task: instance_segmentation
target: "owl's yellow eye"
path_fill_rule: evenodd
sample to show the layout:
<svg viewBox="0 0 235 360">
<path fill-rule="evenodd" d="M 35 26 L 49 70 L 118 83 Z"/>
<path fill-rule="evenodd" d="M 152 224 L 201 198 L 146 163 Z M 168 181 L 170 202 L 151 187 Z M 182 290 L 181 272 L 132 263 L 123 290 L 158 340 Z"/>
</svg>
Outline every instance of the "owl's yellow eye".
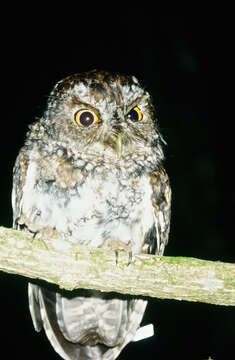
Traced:
<svg viewBox="0 0 235 360">
<path fill-rule="evenodd" d="M 135 107 L 129 111 L 128 115 L 127 113 L 127 118 L 134 122 L 137 122 L 142 120 L 143 116 L 141 111 L 137 106 Z"/>
<path fill-rule="evenodd" d="M 96 113 L 93 111 L 87 109 L 83 109 L 76 112 L 74 118 L 77 124 L 82 127 L 88 127 L 95 124 L 99 121 L 99 119 Z"/>
</svg>

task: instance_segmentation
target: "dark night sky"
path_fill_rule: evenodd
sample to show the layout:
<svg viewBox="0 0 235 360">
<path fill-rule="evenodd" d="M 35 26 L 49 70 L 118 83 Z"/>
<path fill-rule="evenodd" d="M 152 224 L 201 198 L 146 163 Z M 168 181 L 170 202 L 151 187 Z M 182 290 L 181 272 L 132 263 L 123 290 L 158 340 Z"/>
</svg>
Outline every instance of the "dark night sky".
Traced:
<svg viewBox="0 0 235 360">
<path fill-rule="evenodd" d="M 152 10 L 147 8 L 129 8 L 125 13 L 100 15 L 93 11 L 91 16 L 86 12 L 74 12 L 71 27 L 62 20 L 72 11 L 68 9 L 58 17 L 51 18 L 51 26 L 44 26 L 44 12 L 36 18 L 31 16 L 23 18 L 19 16 L 14 24 L 14 30 L 1 38 L 2 76 L 2 88 L 4 92 L 2 104 L 2 122 L 8 134 L 1 144 L 1 151 L 4 162 L 3 171 L 1 175 L 1 224 L 10 227 L 12 214 L 10 201 L 12 169 L 17 154 L 23 143 L 28 124 L 41 114 L 48 94 L 55 82 L 72 73 L 98 68 L 132 74 L 141 80 L 153 95 L 157 109 L 161 131 L 167 143 L 165 165 L 169 174 L 173 190 L 172 221 L 170 240 L 165 252 L 168 256 L 186 256 L 230 262 L 234 261 L 234 246 L 231 239 L 224 239 L 223 224 L 216 219 L 218 196 L 216 145 L 216 128 L 208 113 L 208 66 L 210 55 L 210 41 L 209 26 L 205 17 L 179 16 L 156 16 Z M 234 351 L 234 308 L 203 304 L 155 299 L 151 301 L 145 317 L 145 322 L 154 322 L 156 334 L 153 338 L 129 345 L 120 355 L 119 359 L 142 358 L 147 354 L 149 359 L 172 359 L 173 355 L 183 359 L 206 359 L 210 356 L 215 359 L 224 359 L 223 354 Z M 1 302 L 2 306 L 1 335 L 1 345 L 8 350 L 8 358 L 13 359 L 21 356 L 25 359 L 59 359 L 47 341 L 44 334 L 34 333 L 27 307 L 27 282 L 23 279 L 1 273 Z M 9 21 L 13 19 L 6 13 Z"/>
</svg>

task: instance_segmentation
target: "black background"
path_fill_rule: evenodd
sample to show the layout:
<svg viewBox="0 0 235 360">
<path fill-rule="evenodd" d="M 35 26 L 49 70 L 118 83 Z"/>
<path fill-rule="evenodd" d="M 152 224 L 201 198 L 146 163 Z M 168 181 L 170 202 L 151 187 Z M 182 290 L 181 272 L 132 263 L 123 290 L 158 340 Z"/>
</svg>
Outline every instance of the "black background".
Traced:
<svg viewBox="0 0 235 360">
<path fill-rule="evenodd" d="M 1 40 L 1 76 L 2 98 L 1 113 L 2 131 L 1 152 L 3 163 L 1 175 L 1 224 L 10 228 L 12 216 L 10 198 L 12 182 L 12 168 L 18 152 L 23 143 L 28 124 L 43 111 L 48 93 L 56 82 L 67 75 L 96 68 L 132 74 L 142 81 L 153 95 L 163 136 L 167 143 L 165 165 L 169 174 L 173 191 L 171 238 L 164 254 L 170 256 L 186 256 L 230 262 L 234 261 L 234 246 L 230 237 L 225 238 L 222 219 L 217 217 L 219 190 L 216 151 L 216 124 L 208 115 L 208 91 L 209 63 L 211 59 L 211 39 L 210 22 L 206 16 L 178 15 L 156 15 L 156 9 L 144 7 L 105 11 L 87 8 L 78 10 L 64 5 L 62 9 L 48 15 L 47 7 L 18 10 L 2 13 L 3 26 Z M 120 360 L 135 358 L 162 359 L 206 359 L 210 356 L 214 359 L 224 359 L 225 353 L 234 353 L 234 308 L 229 307 L 169 300 L 150 299 L 144 322 L 153 322 L 155 327 L 155 337 L 127 345 L 120 356 Z M 33 329 L 28 309 L 26 280 L 17 276 L 0 273 L 1 293 L 1 328 L 0 339 L 2 352 L 6 350 L 8 359 L 22 358 L 27 359 L 59 359 L 47 340 L 44 333 L 37 334 Z"/>
</svg>

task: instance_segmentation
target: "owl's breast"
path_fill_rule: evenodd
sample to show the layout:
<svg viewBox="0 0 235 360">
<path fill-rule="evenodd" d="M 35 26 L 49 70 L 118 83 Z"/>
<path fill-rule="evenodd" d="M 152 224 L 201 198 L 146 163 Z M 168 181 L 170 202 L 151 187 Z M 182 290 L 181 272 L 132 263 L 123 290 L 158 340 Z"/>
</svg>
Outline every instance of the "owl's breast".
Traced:
<svg viewBox="0 0 235 360">
<path fill-rule="evenodd" d="M 96 172 L 88 171 L 82 173 L 77 169 L 67 172 L 67 177 L 65 169 L 61 175 L 59 170 L 46 176 L 36 162 L 31 162 L 28 169 L 23 193 L 22 206 L 22 214 L 24 218 L 28 219 L 28 223 L 34 231 L 40 234 L 45 232 L 44 230 L 49 228 L 65 239 L 94 247 L 103 246 L 118 248 L 129 249 L 137 253 L 141 251 L 145 235 L 153 225 L 154 221 L 151 199 L 151 189 L 149 179 L 147 174 L 139 176 L 127 176 L 115 168 Z"/>
</svg>

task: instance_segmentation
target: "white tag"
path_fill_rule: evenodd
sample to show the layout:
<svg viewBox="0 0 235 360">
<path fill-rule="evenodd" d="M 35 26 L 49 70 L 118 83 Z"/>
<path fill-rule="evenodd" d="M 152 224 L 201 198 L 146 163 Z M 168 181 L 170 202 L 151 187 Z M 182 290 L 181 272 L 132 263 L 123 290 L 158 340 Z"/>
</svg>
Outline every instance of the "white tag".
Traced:
<svg viewBox="0 0 235 360">
<path fill-rule="evenodd" d="M 154 329 L 153 324 L 149 324 L 145 326 L 139 328 L 136 333 L 134 339 L 133 337 L 132 341 L 137 341 L 150 337 L 154 335 Z"/>
</svg>

